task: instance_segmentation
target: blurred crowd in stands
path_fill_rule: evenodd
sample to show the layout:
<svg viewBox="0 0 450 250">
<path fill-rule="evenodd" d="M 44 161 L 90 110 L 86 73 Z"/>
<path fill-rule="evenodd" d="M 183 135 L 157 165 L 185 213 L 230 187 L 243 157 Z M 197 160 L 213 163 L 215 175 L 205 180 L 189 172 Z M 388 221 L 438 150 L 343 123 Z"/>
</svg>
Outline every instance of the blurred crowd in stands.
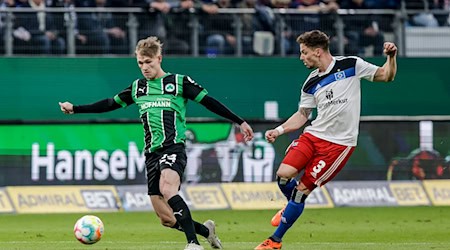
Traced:
<svg viewBox="0 0 450 250">
<path fill-rule="evenodd" d="M 218 10 L 224 8 L 250 8 L 255 10 L 255 14 L 240 14 L 242 35 L 241 43 L 243 55 L 254 55 L 253 40 L 255 32 L 263 31 L 275 34 L 280 31 L 282 39 L 275 44 L 282 47 L 286 55 L 298 55 L 298 46 L 294 40 L 300 33 L 313 29 L 320 29 L 328 33 L 332 39 L 331 50 L 336 53 L 337 46 L 334 15 L 338 9 L 399 9 L 424 10 L 408 17 L 407 26 L 450 26 L 449 14 L 433 15 L 428 11 L 435 9 L 450 10 L 450 0 L 272 0 L 0 0 L 0 9 L 8 8 L 31 8 L 37 12 L 14 12 L 12 30 L 14 54 L 65 54 L 67 45 L 66 21 L 70 18 L 74 23 L 76 54 L 112 54 L 125 55 L 130 54 L 129 34 L 128 25 L 129 17 L 128 13 L 90 12 L 91 13 L 69 12 L 52 13 L 43 11 L 47 8 L 56 7 L 71 9 L 79 7 L 101 8 L 108 7 L 116 8 L 137 7 L 144 9 L 141 13 L 135 13 L 138 23 L 137 40 L 151 35 L 159 37 L 164 43 L 165 54 L 186 55 L 191 54 L 191 28 L 190 15 L 194 12 L 200 17 L 199 41 L 201 54 L 212 53 L 220 55 L 230 55 L 235 53 L 238 40 L 235 35 L 235 23 L 232 14 L 219 14 Z M 392 33 L 393 15 L 346 15 L 342 17 L 345 27 L 344 40 L 345 54 L 362 54 L 368 46 L 372 47 L 374 56 L 381 56 L 386 33 Z M 283 24 L 280 29 L 278 17 L 273 9 L 299 9 L 317 11 L 301 15 L 283 15 Z M 0 49 L 0 53 L 4 53 L 5 42 L 6 12 L 0 12 Z"/>
</svg>

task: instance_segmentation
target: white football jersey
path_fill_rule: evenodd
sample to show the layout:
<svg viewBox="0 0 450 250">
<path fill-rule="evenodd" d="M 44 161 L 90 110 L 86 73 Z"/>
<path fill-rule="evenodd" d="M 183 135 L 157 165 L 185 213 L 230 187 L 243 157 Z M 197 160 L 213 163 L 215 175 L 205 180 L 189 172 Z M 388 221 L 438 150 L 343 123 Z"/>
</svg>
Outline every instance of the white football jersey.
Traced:
<svg viewBox="0 0 450 250">
<path fill-rule="evenodd" d="M 361 97 L 360 84 L 361 78 L 372 81 L 377 70 L 378 66 L 369 63 L 358 57 L 333 57 L 333 60 L 325 72 L 319 73 L 318 69 L 314 70 L 307 78 L 302 88 L 299 108 L 317 108 L 317 117 L 311 124 L 304 129 L 304 132 L 308 132 L 317 137 L 338 144 L 348 146 L 356 146 L 359 129 Z"/>
</svg>

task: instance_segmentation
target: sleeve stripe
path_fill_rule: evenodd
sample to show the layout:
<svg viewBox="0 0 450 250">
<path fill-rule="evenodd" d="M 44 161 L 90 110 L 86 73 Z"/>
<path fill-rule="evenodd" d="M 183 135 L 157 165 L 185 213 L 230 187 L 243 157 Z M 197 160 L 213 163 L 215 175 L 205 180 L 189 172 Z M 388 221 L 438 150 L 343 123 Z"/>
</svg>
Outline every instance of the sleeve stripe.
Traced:
<svg viewBox="0 0 450 250">
<path fill-rule="evenodd" d="M 115 97 L 114 95 L 114 99 L 116 103 L 123 107 L 126 107 L 127 105 L 124 101 L 123 102 L 117 94 Z"/>
<path fill-rule="evenodd" d="M 207 91 L 203 90 L 196 96 L 197 97 L 193 100 L 196 102 L 200 102 L 207 94 Z"/>
</svg>

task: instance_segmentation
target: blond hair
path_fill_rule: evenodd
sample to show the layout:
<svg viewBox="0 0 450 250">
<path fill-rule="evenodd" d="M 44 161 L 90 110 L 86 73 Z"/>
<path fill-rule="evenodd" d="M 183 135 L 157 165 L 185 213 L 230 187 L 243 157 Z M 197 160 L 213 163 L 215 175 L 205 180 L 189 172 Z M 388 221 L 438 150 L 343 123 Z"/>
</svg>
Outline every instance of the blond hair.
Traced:
<svg viewBox="0 0 450 250">
<path fill-rule="evenodd" d="M 136 46 L 135 50 L 135 54 L 138 55 L 144 56 L 153 57 L 160 55 L 162 52 L 162 48 L 163 44 L 161 42 L 158 38 L 154 36 L 151 36 L 144 39 L 139 40 L 139 41 Z"/>
</svg>

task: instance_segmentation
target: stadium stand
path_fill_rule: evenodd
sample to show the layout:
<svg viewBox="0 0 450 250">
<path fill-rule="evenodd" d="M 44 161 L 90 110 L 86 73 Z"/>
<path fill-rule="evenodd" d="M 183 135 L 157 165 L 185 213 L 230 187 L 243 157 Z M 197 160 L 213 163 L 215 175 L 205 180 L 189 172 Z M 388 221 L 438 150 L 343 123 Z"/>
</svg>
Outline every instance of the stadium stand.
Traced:
<svg viewBox="0 0 450 250">
<path fill-rule="evenodd" d="M 139 39 L 151 35 L 157 35 L 165 43 L 167 55 L 183 55 L 204 56 L 211 55 L 212 51 L 219 56 L 297 56 L 298 50 L 295 41 L 296 36 L 306 30 L 321 29 L 327 32 L 332 38 L 331 48 L 335 54 L 345 55 L 356 54 L 363 56 L 380 56 L 380 45 L 387 40 L 394 40 L 399 46 L 399 56 L 426 56 L 437 57 L 448 56 L 450 40 L 448 32 L 450 7 L 447 0 L 412 0 L 408 1 L 390 0 L 377 1 L 369 0 L 360 1 L 346 0 L 258 0 L 224 1 L 161 0 L 148 2 L 140 0 L 127 2 L 115 0 L 56 0 L 40 1 L 39 6 L 31 0 L 0 0 L 0 33 L 3 38 L 0 43 L 0 53 L 10 56 L 17 54 L 35 55 L 46 54 L 89 55 L 132 55 L 134 45 Z M 258 36 L 261 31 L 273 34 L 273 53 L 255 53 L 253 46 L 253 38 L 256 31 Z M 45 33 L 48 39 L 40 40 L 33 38 L 38 32 Z M 33 17 L 37 22 L 28 22 L 23 19 Z M 25 27 L 32 24 L 41 24 L 34 27 Z M 41 41 L 41 46 L 32 41 Z M 30 42 L 39 46 L 28 45 Z"/>
</svg>

